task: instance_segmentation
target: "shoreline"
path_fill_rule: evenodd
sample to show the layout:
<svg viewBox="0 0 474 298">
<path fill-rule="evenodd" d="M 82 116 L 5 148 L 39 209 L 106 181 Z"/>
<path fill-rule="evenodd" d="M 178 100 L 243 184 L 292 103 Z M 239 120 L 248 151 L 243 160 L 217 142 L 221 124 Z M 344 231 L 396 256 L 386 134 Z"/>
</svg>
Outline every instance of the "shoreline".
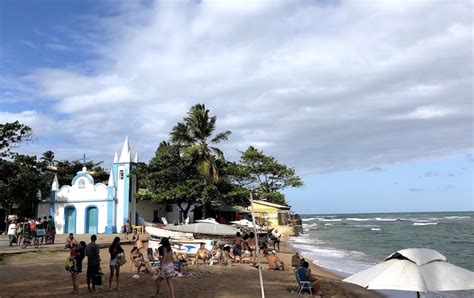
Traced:
<svg viewBox="0 0 474 298">
<path fill-rule="evenodd" d="M 308 258 L 302 254 L 299 255 L 310 263 L 310 268 L 313 274 L 317 276 L 321 281 L 321 288 L 324 294 L 323 297 L 331 296 L 342 297 L 369 297 L 367 298 L 385 297 L 384 295 L 378 292 L 360 287 L 354 284 L 347 283 L 342 281 L 345 277 L 332 271 L 329 269 L 316 265 L 312 259 Z M 298 250 L 291 246 L 287 239 L 280 242 L 280 247 L 281 249 L 279 254 L 280 258 L 285 264 L 286 270 L 292 271 L 291 262 L 291 258 Z"/>
</svg>

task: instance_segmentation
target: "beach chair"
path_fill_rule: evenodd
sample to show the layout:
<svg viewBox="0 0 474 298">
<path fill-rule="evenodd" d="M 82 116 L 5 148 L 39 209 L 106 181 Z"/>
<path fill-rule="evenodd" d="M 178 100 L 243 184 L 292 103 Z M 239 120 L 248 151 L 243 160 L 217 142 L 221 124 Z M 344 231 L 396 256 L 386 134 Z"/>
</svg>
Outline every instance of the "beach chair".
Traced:
<svg viewBox="0 0 474 298">
<path fill-rule="evenodd" d="M 150 265 L 153 267 L 159 267 L 160 263 L 160 261 L 155 259 L 153 256 L 153 252 L 152 248 L 148 248 L 147 250 L 147 254 L 149 261 Z"/>
<path fill-rule="evenodd" d="M 302 295 L 300 294 L 305 290 L 309 290 L 310 294 L 313 295 L 312 290 L 311 282 L 309 281 L 301 281 L 300 277 L 297 270 L 294 271 L 294 272 L 297 283 L 297 291 L 298 295 Z"/>
</svg>

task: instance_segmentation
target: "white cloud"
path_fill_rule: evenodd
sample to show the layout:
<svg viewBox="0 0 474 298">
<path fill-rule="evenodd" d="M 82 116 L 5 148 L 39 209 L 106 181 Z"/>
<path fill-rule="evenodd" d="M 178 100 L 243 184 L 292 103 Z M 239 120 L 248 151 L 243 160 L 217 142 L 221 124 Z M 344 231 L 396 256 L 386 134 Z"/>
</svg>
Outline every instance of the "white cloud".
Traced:
<svg viewBox="0 0 474 298">
<path fill-rule="evenodd" d="M 470 2 L 344 1 L 337 4 L 313 1 L 288 2 L 282 1 L 233 1 L 159 2 L 142 6 L 126 1 L 111 16 L 102 18 L 84 18 L 87 32 L 69 32 L 74 36 L 80 36 L 100 58 L 82 63 L 92 70 L 84 71 L 80 64 L 65 68 L 42 68 L 23 79 L 34 86 L 34 94 L 51 105 L 50 114 L 36 116 L 55 122 L 53 131 L 68 135 L 63 139 L 51 134 L 44 136 L 60 150 L 80 146 L 83 151 L 103 152 L 96 157 L 107 160 L 113 151 L 120 149 L 120 143 L 125 135 L 130 135 L 133 147 L 145 158 L 150 157 L 159 142 L 166 138 L 173 125 L 183 117 L 191 105 L 203 101 L 218 118 L 218 130 L 233 130 L 230 141 L 222 146 L 229 157 L 236 158 L 239 150 L 253 144 L 304 172 L 362 168 L 429 157 L 437 157 L 465 151 L 472 147 L 472 46 Z"/>
</svg>

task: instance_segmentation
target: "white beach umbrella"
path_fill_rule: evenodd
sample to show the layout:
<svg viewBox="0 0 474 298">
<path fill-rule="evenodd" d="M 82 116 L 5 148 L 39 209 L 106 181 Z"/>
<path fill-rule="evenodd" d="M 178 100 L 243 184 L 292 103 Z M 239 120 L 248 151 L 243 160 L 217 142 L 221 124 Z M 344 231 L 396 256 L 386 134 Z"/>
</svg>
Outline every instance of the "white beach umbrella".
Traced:
<svg viewBox="0 0 474 298">
<path fill-rule="evenodd" d="M 413 291 L 418 292 L 434 292 L 449 291 L 474 290 L 474 272 L 465 269 L 448 263 L 446 257 L 437 251 L 431 249 L 421 248 L 411 248 L 398 251 L 389 256 L 382 262 L 345 279 L 343 281 L 359 285 L 367 289 Z"/>
</svg>

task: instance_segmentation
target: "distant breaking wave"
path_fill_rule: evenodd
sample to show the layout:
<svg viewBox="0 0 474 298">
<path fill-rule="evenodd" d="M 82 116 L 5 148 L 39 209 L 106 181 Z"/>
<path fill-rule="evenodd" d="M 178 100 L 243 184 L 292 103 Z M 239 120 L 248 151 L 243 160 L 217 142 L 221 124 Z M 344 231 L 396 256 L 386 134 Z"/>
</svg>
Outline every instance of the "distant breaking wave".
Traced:
<svg viewBox="0 0 474 298">
<path fill-rule="evenodd" d="M 342 219 L 328 218 L 320 218 L 317 220 L 325 222 L 338 222 L 342 221 Z"/>
<path fill-rule="evenodd" d="M 469 219 L 472 217 L 468 216 L 447 216 L 443 218 L 447 219 Z"/>
<path fill-rule="evenodd" d="M 346 220 L 351 221 L 370 221 L 374 219 L 369 218 L 346 218 Z"/>
<path fill-rule="evenodd" d="M 415 226 L 425 226 L 432 225 L 436 225 L 439 223 L 435 222 L 416 222 L 412 224 Z"/>
<path fill-rule="evenodd" d="M 383 229 L 380 228 L 371 228 L 372 231 L 379 231 Z"/>
<path fill-rule="evenodd" d="M 400 219 L 394 218 L 384 218 L 376 217 L 375 220 L 380 221 L 396 221 Z"/>
</svg>

